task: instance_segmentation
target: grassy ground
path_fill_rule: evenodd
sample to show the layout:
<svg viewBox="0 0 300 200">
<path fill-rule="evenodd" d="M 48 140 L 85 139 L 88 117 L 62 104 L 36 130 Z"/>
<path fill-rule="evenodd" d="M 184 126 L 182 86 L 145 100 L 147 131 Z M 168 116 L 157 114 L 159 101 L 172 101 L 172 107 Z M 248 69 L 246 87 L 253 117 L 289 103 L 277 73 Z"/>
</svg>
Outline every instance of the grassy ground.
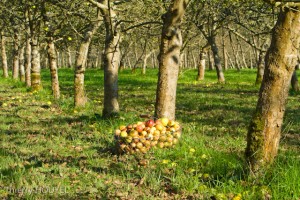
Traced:
<svg viewBox="0 0 300 200">
<path fill-rule="evenodd" d="M 154 150 L 143 156 L 124 155 L 120 156 L 114 154 L 113 130 L 120 125 L 140 121 L 139 114 L 153 113 L 154 108 L 157 71 L 149 69 L 146 76 L 142 76 L 138 70 L 134 75 L 129 71 L 120 71 L 120 94 L 121 116 L 115 119 L 105 120 L 101 118 L 103 91 L 103 72 L 95 69 L 87 70 L 86 85 L 89 102 L 86 108 L 81 110 L 73 110 L 73 71 L 68 69 L 60 69 L 59 73 L 63 98 L 59 101 L 52 101 L 50 91 L 50 79 L 48 70 L 43 71 L 43 79 L 44 91 L 33 94 L 20 83 L 0 78 L 0 141 L 0 199 L 7 199 L 164 199 L 269 199 L 300 199 L 300 117 L 299 94 L 291 93 L 288 103 L 279 155 L 272 168 L 266 172 L 258 182 L 245 177 L 245 165 L 243 156 L 247 127 L 256 103 L 259 88 L 254 85 L 255 71 L 250 70 L 226 72 L 227 84 L 221 85 L 216 83 L 215 72 L 207 72 L 205 82 L 194 82 L 196 71 L 192 70 L 183 71 L 179 78 L 177 104 L 177 120 L 183 125 L 183 136 L 179 145 L 172 149 Z M 145 160 L 150 163 L 146 166 L 139 165 Z"/>
</svg>

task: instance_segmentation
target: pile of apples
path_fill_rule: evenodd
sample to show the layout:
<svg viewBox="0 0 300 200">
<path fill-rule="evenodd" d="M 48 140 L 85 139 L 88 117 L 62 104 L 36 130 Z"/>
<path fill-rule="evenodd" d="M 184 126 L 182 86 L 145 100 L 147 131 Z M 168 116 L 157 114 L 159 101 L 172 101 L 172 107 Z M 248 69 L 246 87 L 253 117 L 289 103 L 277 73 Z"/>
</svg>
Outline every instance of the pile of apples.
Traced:
<svg viewBox="0 0 300 200">
<path fill-rule="evenodd" d="M 140 152 L 145 153 L 153 147 L 163 148 L 167 148 L 172 147 L 178 143 L 181 136 L 181 128 L 178 122 L 171 120 L 167 118 L 161 118 L 156 120 L 150 119 L 144 122 L 139 122 L 135 124 L 130 124 L 126 126 L 124 125 L 120 126 L 119 129 L 115 130 L 115 134 L 116 144 L 119 153 L 128 153 L 132 154 Z"/>
</svg>

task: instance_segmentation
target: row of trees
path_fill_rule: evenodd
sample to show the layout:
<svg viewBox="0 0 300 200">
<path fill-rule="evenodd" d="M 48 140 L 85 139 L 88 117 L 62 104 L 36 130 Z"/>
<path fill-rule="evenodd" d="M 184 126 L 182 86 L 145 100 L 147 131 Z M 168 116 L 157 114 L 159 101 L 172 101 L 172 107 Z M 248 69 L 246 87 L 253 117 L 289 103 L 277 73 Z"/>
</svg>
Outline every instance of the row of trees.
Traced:
<svg viewBox="0 0 300 200">
<path fill-rule="evenodd" d="M 158 77 L 155 112 L 156 117 L 175 118 L 176 89 L 179 70 L 181 65 L 183 49 L 198 48 L 199 55 L 198 80 L 203 79 L 205 70 L 205 55 L 211 52 L 219 83 L 225 83 L 225 76 L 223 70 L 228 68 L 228 45 L 234 55 L 233 59 L 240 70 L 239 62 L 243 62 L 248 65 L 244 46 L 247 46 L 247 53 L 255 56 L 258 72 L 257 83 L 262 82 L 257 107 L 249 128 L 246 155 L 251 170 L 255 175 L 265 166 L 272 162 L 277 153 L 283 116 L 291 78 L 297 62 L 300 36 L 300 23 L 299 4 L 280 4 L 279 9 L 274 7 L 275 1 L 252 1 L 214 0 L 210 1 L 182 0 L 156 0 L 152 1 L 142 0 L 101 0 L 69 1 L 50 0 L 42 1 L 34 0 L 29 2 L 22 0 L 16 1 L 2 0 L 0 4 L 1 15 L 1 39 L 3 76 L 8 77 L 8 63 L 12 63 L 12 74 L 14 79 L 19 78 L 34 90 L 42 90 L 41 79 L 41 46 L 46 46 L 54 98 L 60 98 L 58 75 L 58 64 L 57 47 L 64 50 L 69 58 L 69 65 L 72 66 L 71 49 L 76 49 L 76 54 L 74 74 L 74 106 L 84 106 L 87 100 L 84 85 L 84 75 L 92 42 L 101 49 L 102 66 L 104 70 L 104 101 L 103 117 L 113 116 L 119 113 L 118 92 L 118 70 L 123 67 L 126 57 L 131 50 L 130 46 L 134 44 L 136 51 L 136 63 L 132 68 L 135 69 L 139 61 L 143 58 L 145 64 L 153 52 L 159 51 L 158 57 L 159 73 Z M 11 41 L 9 59 L 6 52 L 6 41 Z M 142 45 L 137 48 L 138 39 Z M 222 46 L 223 52 L 220 56 L 220 46 Z M 272 37 L 269 36 L 273 27 Z M 241 53 L 241 60 L 237 55 Z M 278 19 L 273 18 L 278 14 Z M 156 45 L 159 40 L 161 45 Z"/>
</svg>

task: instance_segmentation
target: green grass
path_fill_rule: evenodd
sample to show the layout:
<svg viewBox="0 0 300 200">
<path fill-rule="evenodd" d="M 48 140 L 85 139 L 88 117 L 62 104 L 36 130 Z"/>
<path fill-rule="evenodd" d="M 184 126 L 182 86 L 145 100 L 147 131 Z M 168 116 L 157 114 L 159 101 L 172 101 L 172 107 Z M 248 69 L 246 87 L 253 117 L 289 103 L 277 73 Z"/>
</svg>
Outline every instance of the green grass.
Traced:
<svg viewBox="0 0 300 200">
<path fill-rule="evenodd" d="M 300 148 L 300 117 L 299 94 L 291 93 L 288 102 L 279 154 L 272 168 L 265 172 L 259 181 L 254 181 L 245 177 L 245 163 L 243 155 L 246 143 L 245 139 L 249 122 L 256 104 L 259 88 L 254 85 L 256 72 L 252 70 L 237 71 L 233 70 L 226 71 L 226 84 L 217 84 L 215 71 L 207 71 L 205 81 L 195 82 L 196 70 L 188 70 L 180 73 L 178 84 L 177 101 L 177 120 L 183 125 L 183 136 L 179 145 L 172 149 L 154 150 L 145 155 L 115 155 L 114 150 L 113 130 L 122 124 L 127 124 L 142 120 L 139 114 L 153 114 L 155 99 L 157 75 L 157 70 L 148 70 L 144 77 L 138 71 L 134 74 L 127 70 L 120 72 L 119 79 L 119 101 L 121 108 L 120 118 L 101 119 L 103 92 L 103 71 L 96 69 L 89 69 L 86 73 L 86 89 L 89 100 L 86 108 L 74 111 L 73 104 L 73 69 L 59 69 L 59 75 L 62 99 L 56 102 L 51 98 L 49 70 L 42 70 L 44 91 L 32 94 L 22 83 L 0 78 L 1 87 L 0 92 L 0 199 L 164 199 L 238 199 L 239 195 L 244 199 L 265 199 L 270 196 L 274 199 L 300 199 Z M 138 165 L 141 160 L 150 161 L 146 167 Z M 28 189 L 22 193 L 20 189 Z M 52 104 L 48 105 L 49 100 Z"/>
</svg>

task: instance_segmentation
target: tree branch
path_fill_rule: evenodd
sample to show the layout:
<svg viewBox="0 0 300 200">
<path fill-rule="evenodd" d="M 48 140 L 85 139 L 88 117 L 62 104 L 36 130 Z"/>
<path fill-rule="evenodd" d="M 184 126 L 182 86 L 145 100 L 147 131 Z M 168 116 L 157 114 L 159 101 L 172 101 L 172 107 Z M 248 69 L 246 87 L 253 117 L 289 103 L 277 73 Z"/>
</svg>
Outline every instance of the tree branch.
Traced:
<svg viewBox="0 0 300 200">
<path fill-rule="evenodd" d="M 87 1 L 96 6 L 100 9 L 109 10 L 108 6 L 105 5 L 101 3 L 97 2 L 93 0 L 87 0 Z"/>
</svg>

